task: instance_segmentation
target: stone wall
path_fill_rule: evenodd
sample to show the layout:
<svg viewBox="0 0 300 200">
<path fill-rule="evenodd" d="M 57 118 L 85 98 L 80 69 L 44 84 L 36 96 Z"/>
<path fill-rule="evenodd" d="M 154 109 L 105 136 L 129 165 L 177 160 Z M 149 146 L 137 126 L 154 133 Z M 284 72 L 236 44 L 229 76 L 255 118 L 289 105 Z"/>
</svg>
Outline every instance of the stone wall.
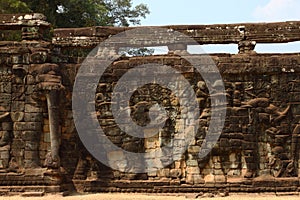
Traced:
<svg viewBox="0 0 300 200">
<path fill-rule="evenodd" d="M 162 131 L 150 138 L 135 138 L 120 130 L 114 121 L 110 109 L 110 97 L 114 86 L 127 71 L 141 64 L 154 63 L 170 66 L 180 71 L 193 87 L 199 104 L 199 128 L 193 142 L 181 158 L 164 168 L 146 173 L 138 174 L 116 171 L 102 164 L 89 153 L 80 140 L 74 123 L 72 109 L 72 94 L 75 77 L 86 55 L 100 42 L 129 28 L 98 27 L 74 29 L 55 29 L 51 37 L 51 27 L 39 13 L 28 15 L 1 15 L 0 30 L 2 34 L 0 45 L 0 137 L 0 193 L 11 194 L 26 192 L 44 193 L 75 190 L 82 192 L 189 192 L 197 193 L 206 192 L 216 193 L 249 192 L 298 193 L 300 188 L 299 133 L 300 108 L 299 95 L 300 57 L 298 53 L 288 54 L 256 54 L 255 43 L 274 43 L 300 41 L 299 22 L 194 26 L 171 26 L 161 27 L 184 33 L 196 40 L 199 44 L 223 44 L 236 43 L 239 48 L 239 54 L 212 54 L 211 58 L 216 64 L 224 81 L 227 99 L 225 125 L 217 143 L 205 158 L 199 159 L 198 153 L 205 137 L 211 117 L 210 98 L 204 80 L 185 59 L 174 54 L 173 49 L 186 50 L 186 46 L 180 43 L 172 44 L 162 41 L 147 43 L 148 46 L 169 46 L 170 54 L 139 57 L 122 57 L 112 63 L 98 85 L 95 100 L 98 120 L 106 135 L 115 145 L 132 152 L 149 152 L 166 145 L 173 146 L 171 154 L 175 153 L 181 142 L 172 139 L 178 131 L 177 116 L 182 111 L 176 97 L 171 91 L 156 84 L 146 85 L 134 94 L 130 106 L 133 118 L 140 124 L 147 124 L 150 119 L 141 109 L 147 111 L 155 101 L 163 106 L 175 118 L 169 117 Z M 107 157 L 110 162 L 118 162 L 123 153 L 111 152 Z M 7 38 L 7 30 L 12 30 L 19 35 L 17 42 Z M 154 158 L 148 157 L 143 167 L 150 167 Z M 115 48 L 122 47 L 126 44 L 119 43 Z M 136 46 L 143 45 L 143 42 L 137 41 Z M 217 81 L 211 85 L 218 88 Z"/>
</svg>

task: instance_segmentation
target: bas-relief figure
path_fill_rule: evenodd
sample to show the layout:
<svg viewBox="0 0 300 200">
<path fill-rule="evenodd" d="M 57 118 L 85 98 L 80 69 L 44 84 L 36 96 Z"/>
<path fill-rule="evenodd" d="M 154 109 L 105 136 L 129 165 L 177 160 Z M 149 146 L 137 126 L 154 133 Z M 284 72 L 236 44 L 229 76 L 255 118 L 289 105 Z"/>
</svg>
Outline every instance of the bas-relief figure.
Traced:
<svg viewBox="0 0 300 200">
<path fill-rule="evenodd" d="M 3 130 L 2 126 L 0 126 L 1 127 L 0 134 L 0 170 L 5 170 L 2 172 L 6 172 L 5 168 L 6 169 L 7 169 L 9 165 L 10 157 L 10 149 L 11 137 L 11 133 L 7 130 Z M 8 112 L 6 112 L 0 115 L 0 124 L 7 118 L 9 118 L 10 113 Z"/>
<path fill-rule="evenodd" d="M 45 163 L 44 161 L 44 166 L 52 168 L 56 168 L 56 169 L 60 167 L 60 158 L 59 154 L 60 140 L 60 125 L 59 106 L 60 108 L 59 102 L 60 92 L 65 88 L 62 84 L 62 79 L 59 73 L 59 68 L 57 65 L 49 64 L 45 64 L 36 68 L 37 74 L 36 78 L 38 81 L 37 87 L 39 91 L 45 95 L 46 99 L 49 118 L 50 140 L 50 147 L 51 145 L 50 151 L 46 156 Z"/>
<path fill-rule="evenodd" d="M 288 104 L 286 107 L 280 108 L 271 103 L 268 98 L 257 98 L 253 95 L 250 97 L 254 98 L 243 103 L 239 97 L 240 91 L 236 88 L 234 92 L 229 88 L 227 88 L 228 96 L 229 105 L 233 106 L 231 110 L 234 111 L 248 110 L 244 112 L 249 120 L 246 124 L 240 123 L 241 127 L 246 125 L 247 129 L 240 129 L 247 132 L 241 133 L 244 135 L 243 140 L 241 143 L 242 146 L 239 159 L 244 158 L 247 170 L 244 175 L 244 178 L 254 178 L 261 175 L 270 175 L 276 178 L 283 177 L 296 177 L 298 173 L 298 154 L 297 145 L 299 141 L 299 125 L 296 125 L 292 133 L 286 134 L 287 129 L 282 133 L 281 123 L 283 123 L 290 111 L 292 105 Z M 219 161 L 223 169 L 223 175 L 227 176 L 228 168 L 229 166 L 225 164 L 232 151 L 236 152 L 237 149 L 231 148 L 229 147 L 222 150 L 219 156 L 220 156 L 221 161 Z M 212 157 L 200 160 L 198 160 L 200 171 L 202 171 Z M 209 108 L 204 108 L 202 113 L 199 119 L 209 119 Z M 269 146 L 271 148 L 266 152 L 259 152 L 260 146 L 261 144 Z M 265 162 L 259 158 L 264 155 L 267 155 L 267 166 L 262 167 L 261 162 Z M 265 137 L 262 135 L 266 135 L 267 139 L 267 144 L 264 144 L 260 139 Z M 201 89 L 197 93 L 202 95 L 202 97 L 207 97 L 207 93 L 201 92 Z M 240 163 L 239 173 L 235 172 L 235 176 L 242 173 L 242 166 Z M 207 121 L 201 124 L 202 128 L 207 128 Z M 223 132 L 219 141 L 222 143 L 222 137 L 227 134 Z M 206 85 L 200 81 L 199 85 Z M 232 85 L 239 85 L 237 82 Z M 229 93 L 233 93 L 232 97 Z M 216 148 L 223 148 L 219 146 Z"/>
<path fill-rule="evenodd" d="M 267 134 L 270 138 L 270 142 L 269 144 L 271 149 L 269 161 L 268 165 L 269 165 L 272 175 L 276 177 L 287 176 L 292 176 L 295 171 L 293 164 L 294 161 L 290 159 L 286 151 L 285 153 L 286 145 L 287 140 L 282 140 L 284 136 L 286 139 L 289 135 L 282 135 L 280 131 L 276 127 L 280 126 L 280 122 L 286 117 L 290 108 L 289 104 L 284 110 L 280 111 L 280 109 L 274 105 L 270 103 L 269 98 L 256 98 L 244 103 L 243 107 L 249 109 L 249 119 L 250 117 L 249 126 L 250 133 L 252 136 L 253 141 L 244 141 L 247 142 L 254 142 L 251 151 L 247 151 L 248 154 L 246 155 L 245 159 L 247 166 L 247 172 L 245 176 L 247 178 L 257 177 L 257 175 L 259 164 L 259 143 L 258 134 Z M 258 132 L 262 130 L 259 126 L 271 127 L 265 130 L 265 132 Z"/>
<path fill-rule="evenodd" d="M 68 184 L 77 184 L 89 191 L 114 190 L 124 187 L 120 182 L 126 181 L 127 190 L 136 191 L 144 187 L 139 185 L 129 189 L 128 186 L 135 181 L 145 181 L 152 192 L 162 185 L 160 191 L 167 191 L 165 185 L 175 191 L 184 191 L 188 186 L 190 192 L 205 188 L 208 184 L 217 183 L 227 188 L 230 178 L 238 178 L 240 182 L 228 189 L 238 189 L 243 192 L 256 189 L 254 185 L 247 184 L 261 176 L 270 176 L 282 186 L 267 186 L 276 192 L 279 187 L 285 192 L 287 187 L 285 182 L 280 182 L 281 178 L 293 181 L 299 174 L 299 141 L 300 129 L 299 114 L 298 89 L 296 85 L 291 91 L 283 92 L 285 86 L 298 78 L 299 55 L 260 55 L 254 51 L 256 42 L 250 38 L 253 33 L 260 43 L 265 41 L 278 42 L 282 37 L 275 41 L 273 32 L 288 33 L 285 37 L 290 38 L 290 33 L 298 34 L 298 22 L 273 24 L 269 27 L 280 27 L 267 32 L 263 31 L 268 24 L 256 24 L 259 28 L 235 25 L 215 26 L 205 29 L 205 38 L 195 37 L 200 43 L 221 41 L 230 43 L 234 42 L 239 45 L 239 53 L 235 55 L 223 54 L 211 56 L 218 66 L 224 79 L 227 101 L 227 114 L 223 131 L 218 142 L 204 159 L 198 159 L 198 153 L 208 129 L 210 117 L 210 98 L 204 81 L 189 70 L 184 72 L 195 90 L 200 109 L 199 126 L 195 139 L 181 158 L 165 168 L 143 175 L 121 173 L 104 166 L 89 154 L 78 138 L 75 128 L 71 129 L 72 120 L 71 98 L 62 96 L 64 90 L 71 94 L 76 74 L 82 60 L 71 51 L 92 48 L 95 43 L 112 35 L 117 29 L 96 28 L 56 30 L 52 41 L 43 40 L 42 32 L 47 32 L 50 26 L 42 18 L 41 22 L 25 24 L 23 28 L 22 42 L 7 43 L 10 47 L 0 46 L 1 67 L 10 69 L 12 79 L 3 78 L 2 84 L 12 84 L 12 90 L 7 92 L 0 88 L 7 101 L 0 105 L 0 182 L 4 184 L 19 184 L 22 191 L 22 184 L 50 186 Z M 109 115 L 99 120 L 101 125 L 107 132 L 107 137 L 116 145 L 128 151 L 146 152 L 165 145 L 171 145 L 170 140 L 177 131 L 176 115 L 181 112 L 177 97 L 170 95 L 171 91 L 162 94 L 155 89 L 152 95 L 164 102 L 169 115 L 165 127 L 156 137 L 143 139 L 130 137 L 116 128 Z M 150 63 L 154 60 L 160 64 L 175 65 L 179 68 L 186 68 L 185 61 L 172 53 L 166 55 L 132 58 L 120 58 L 117 62 L 124 72 L 132 66 L 142 63 Z M 138 124 L 148 124 L 147 111 L 154 104 L 147 91 L 131 105 L 132 115 Z M 102 101 L 105 97 L 110 98 L 110 94 L 113 83 L 104 83 L 95 95 L 97 114 L 107 111 L 107 102 Z M 267 76 L 275 77 L 273 81 L 282 78 L 283 84 L 275 88 L 270 87 L 271 80 Z M 121 72 L 108 70 L 115 82 Z M 289 96 L 296 95 L 294 101 L 283 101 L 282 94 Z M 204 31 L 199 27 L 188 27 L 197 35 Z M 22 26 L 22 24 L 13 22 L 7 24 L 3 26 Z M 45 27 L 35 27 L 32 34 L 27 26 L 41 26 Z M 8 101 L 12 103 L 12 107 L 3 109 Z M 86 34 L 94 37 L 76 37 L 76 33 L 80 36 Z M 212 87 L 220 87 L 220 82 L 216 81 Z M 58 177 L 59 181 L 53 183 L 51 178 Z M 118 161 L 117 154 L 112 161 Z M 59 101 L 64 97 L 64 105 Z M 53 171 L 54 176 L 47 177 Z M 294 187 L 300 187 L 298 182 Z M 292 25 L 293 29 L 286 29 Z M 100 182 L 105 184 L 96 186 Z M 295 184 L 291 181 L 287 184 Z"/>
</svg>

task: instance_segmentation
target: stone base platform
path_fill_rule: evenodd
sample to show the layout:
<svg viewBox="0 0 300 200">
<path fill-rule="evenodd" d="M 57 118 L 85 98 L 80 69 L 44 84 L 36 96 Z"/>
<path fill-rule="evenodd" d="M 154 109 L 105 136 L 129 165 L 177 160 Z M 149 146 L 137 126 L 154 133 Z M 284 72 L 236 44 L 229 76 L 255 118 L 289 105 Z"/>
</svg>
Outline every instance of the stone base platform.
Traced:
<svg viewBox="0 0 300 200">
<path fill-rule="evenodd" d="M 228 178 L 226 182 L 215 182 L 196 184 L 187 184 L 183 181 L 165 178 L 158 180 L 115 180 L 107 179 L 73 180 L 72 187 L 75 192 L 84 193 L 111 192 L 133 193 L 190 193 L 203 194 L 207 193 L 218 194 L 255 193 L 269 193 L 279 195 L 291 194 L 296 195 L 300 195 L 300 178 L 296 177 L 286 178 L 281 178 L 263 177 L 252 178 L 254 179 L 236 178 Z M 0 195 L 13 195 L 34 196 L 40 196 L 51 193 L 55 194 L 65 192 L 67 187 L 64 183 L 63 185 L 61 175 L 53 173 L 47 173 L 50 171 L 44 171 L 40 174 L 41 170 L 33 170 L 22 173 L 14 173 L 0 174 Z"/>
<path fill-rule="evenodd" d="M 31 169 L 29 170 L 25 170 L 24 172 L 20 173 L 8 172 L 10 173 L 0 173 L 0 195 L 16 195 L 33 196 L 41 196 L 46 193 L 60 193 L 62 190 L 61 181 L 61 177 L 59 173 L 55 173 L 54 171 L 50 171 L 45 169 Z"/>
<path fill-rule="evenodd" d="M 228 179 L 226 183 L 212 183 L 195 184 L 193 185 L 182 183 L 178 180 L 112 180 L 108 181 L 104 180 L 73 180 L 73 183 L 77 191 L 83 193 L 108 192 L 124 192 L 129 193 L 133 192 L 142 193 L 270 193 L 278 195 L 287 194 L 300 195 L 300 178 L 295 177 L 291 178 L 281 178 L 261 177 L 252 179 L 236 178 L 232 179 Z"/>
</svg>

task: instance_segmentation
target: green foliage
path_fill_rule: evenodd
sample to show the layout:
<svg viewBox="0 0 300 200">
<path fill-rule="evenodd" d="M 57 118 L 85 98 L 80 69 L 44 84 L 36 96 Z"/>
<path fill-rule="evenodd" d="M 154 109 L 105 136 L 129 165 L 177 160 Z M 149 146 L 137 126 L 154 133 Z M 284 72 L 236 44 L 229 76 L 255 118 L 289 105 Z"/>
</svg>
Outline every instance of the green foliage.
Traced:
<svg viewBox="0 0 300 200">
<path fill-rule="evenodd" d="M 27 13 L 31 11 L 31 10 L 26 3 L 19 0 L 0 0 L 0 14 L 20 13 Z"/>
<path fill-rule="evenodd" d="M 108 20 L 109 20 L 107 24 L 114 25 L 124 26 L 128 26 L 131 24 L 130 23 L 134 25 L 140 24 L 140 19 L 138 18 L 142 17 L 145 18 L 147 14 L 151 13 L 150 12 L 145 4 L 140 4 L 138 5 L 134 8 L 132 8 L 132 4 L 131 0 L 104 0 L 108 13 Z"/>
<path fill-rule="evenodd" d="M 154 49 L 150 48 L 130 48 L 126 47 L 124 48 L 120 48 L 119 54 L 123 55 L 124 56 L 145 56 L 152 55 L 154 53 Z"/>
<path fill-rule="evenodd" d="M 131 0 L 21 0 L 0 0 L 0 5 L 1 13 L 17 13 L 32 12 L 43 13 L 54 27 L 71 27 L 102 26 L 127 26 L 140 24 L 140 18 L 145 18 L 149 12 L 148 7 L 144 4 L 140 4 L 134 7 L 133 8 Z"/>
<path fill-rule="evenodd" d="M 47 21 L 51 23 L 54 28 L 72 28 L 94 26 L 120 26 L 139 25 L 141 18 L 144 18 L 150 13 L 148 7 L 144 4 L 140 4 L 134 7 L 132 4 L 132 0 L 0 0 L 0 11 L 2 14 L 9 13 L 27 13 L 31 12 L 42 13 L 47 17 Z M 144 48 L 136 49 L 127 48 L 124 54 L 134 56 L 152 55 L 153 50 Z M 1 33 L 0 38 L 7 39 L 7 34 Z"/>
</svg>

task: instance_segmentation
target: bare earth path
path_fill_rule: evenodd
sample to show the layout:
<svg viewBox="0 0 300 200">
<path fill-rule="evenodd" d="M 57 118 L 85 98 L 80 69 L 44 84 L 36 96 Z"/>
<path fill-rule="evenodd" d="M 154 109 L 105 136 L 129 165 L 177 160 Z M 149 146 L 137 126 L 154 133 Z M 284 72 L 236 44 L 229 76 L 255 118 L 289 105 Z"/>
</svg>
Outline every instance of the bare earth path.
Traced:
<svg viewBox="0 0 300 200">
<path fill-rule="evenodd" d="M 171 196 L 147 194 L 115 194 L 117 193 L 111 194 L 106 194 L 108 193 L 104 194 L 99 194 L 83 195 L 79 195 L 63 197 L 60 195 L 49 195 L 42 197 L 24 197 L 18 196 L 4 197 L 0 197 L 0 200 L 36 200 L 92 200 L 184 200 L 195 199 L 192 194 L 187 196 L 189 197 L 181 196 Z M 299 200 L 300 196 L 296 195 L 290 196 L 280 196 L 270 195 L 248 194 L 250 195 L 245 194 L 243 195 L 231 195 L 227 197 L 204 198 L 199 198 L 203 200 L 209 200 L 207 199 L 214 200 Z"/>
</svg>

